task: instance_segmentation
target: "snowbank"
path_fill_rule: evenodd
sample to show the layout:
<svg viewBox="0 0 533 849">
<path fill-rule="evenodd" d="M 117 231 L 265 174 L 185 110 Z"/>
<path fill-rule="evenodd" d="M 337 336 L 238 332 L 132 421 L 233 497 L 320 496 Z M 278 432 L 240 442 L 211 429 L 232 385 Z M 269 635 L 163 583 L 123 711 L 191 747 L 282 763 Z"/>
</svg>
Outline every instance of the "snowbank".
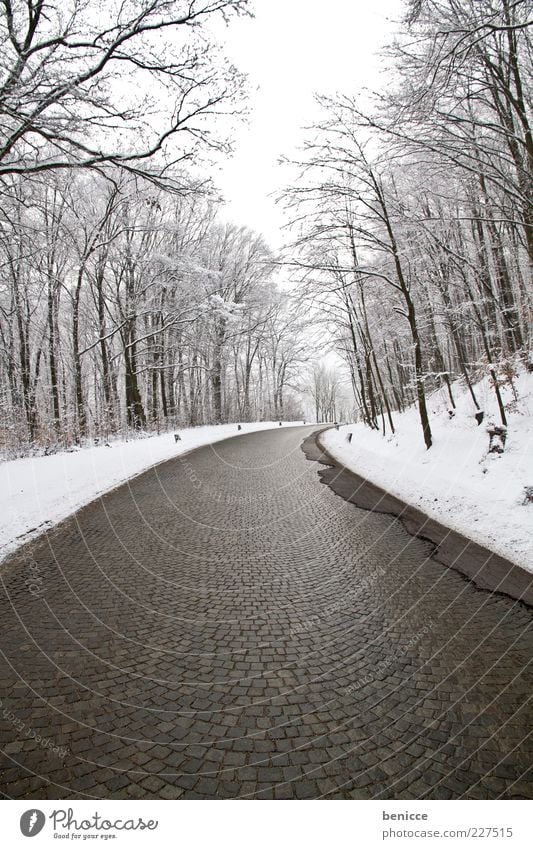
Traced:
<svg viewBox="0 0 533 849">
<path fill-rule="evenodd" d="M 438 392 L 429 397 L 429 407 L 434 443 L 429 451 L 425 450 L 417 410 L 413 408 L 394 417 L 397 434 L 384 436 L 359 423 L 328 431 L 322 435 L 323 446 L 343 465 L 446 525 L 533 573 L 533 503 L 524 504 L 524 487 L 533 485 L 533 374 L 522 373 L 514 382 L 520 399 L 515 404 L 511 389 L 506 387 L 503 394 L 506 406 L 510 406 L 506 447 L 503 455 L 488 454 L 487 422 L 500 422 L 494 393 L 487 378 L 475 387 L 477 398 L 486 415 L 480 427 L 474 420 L 475 409 L 469 393 L 456 385 L 455 392 L 457 407 L 453 419 L 448 414 L 450 404 L 446 393 Z M 346 441 L 348 431 L 354 432 L 351 444 Z"/>
<path fill-rule="evenodd" d="M 18 547 L 62 520 L 97 497 L 156 464 L 180 455 L 194 448 L 250 432 L 279 427 L 278 422 L 244 423 L 239 433 L 236 424 L 179 429 L 181 441 L 176 444 L 172 431 L 162 435 L 126 441 L 113 441 L 107 446 L 87 447 L 74 452 L 63 452 L 48 456 L 18 459 L 0 464 L 0 560 Z M 282 427 L 297 426 L 302 422 L 284 423 Z"/>
</svg>

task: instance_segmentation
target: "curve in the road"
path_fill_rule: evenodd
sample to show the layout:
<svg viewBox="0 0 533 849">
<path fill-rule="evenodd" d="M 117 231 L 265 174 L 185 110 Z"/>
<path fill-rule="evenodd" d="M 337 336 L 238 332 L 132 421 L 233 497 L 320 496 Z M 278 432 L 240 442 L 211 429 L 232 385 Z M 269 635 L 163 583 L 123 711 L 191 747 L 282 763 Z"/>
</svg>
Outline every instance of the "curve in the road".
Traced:
<svg viewBox="0 0 533 849">
<path fill-rule="evenodd" d="M 431 559 L 431 545 L 410 536 L 395 519 L 354 507 L 320 484 L 316 464 L 306 461 L 300 443 L 314 428 L 281 429 L 246 435 L 208 446 L 154 468 L 83 509 L 53 531 L 16 553 L 2 567 L 2 661 L 0 665 L 2 757 L 1 790 L 11 798 L 506 798 L 531 797 L 532 612 L 519 603 L 481 590 Z"/>
</svg>

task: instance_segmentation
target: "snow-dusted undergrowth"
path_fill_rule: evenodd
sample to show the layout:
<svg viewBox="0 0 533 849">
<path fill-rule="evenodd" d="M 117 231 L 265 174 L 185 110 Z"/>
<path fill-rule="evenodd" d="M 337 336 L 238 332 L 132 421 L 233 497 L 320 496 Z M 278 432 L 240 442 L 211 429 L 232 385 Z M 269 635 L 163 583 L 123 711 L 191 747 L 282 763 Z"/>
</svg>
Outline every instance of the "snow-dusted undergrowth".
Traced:
<svg viewBox="0 0 533 849">
<path fill-rule="evenodd" d="M 0 560 L 21 545 L 59 522 L 94 499 L 134 476 L 156 464 L 180 455 L 196 447 L 251 432 L 278 427 L 278 422 L 242 423 L 242 431 L 237 431 L 237 424 L 178 429 L 182 440 L 176 443 L 172 431 L 162 435 L 128 441 L 113 441 L 108 445 L 83 448 L 75 452 L 61 452 L 53 455 L 18 459 L 0 463 Z M 302 422 L 284 423 L 282 427 L 297 426 Z"/>
<path fill-rule="evenodd" d="M 504 388 L 504 402 L 509 406 L 507 443 L 503 455 L 488 454 L 487 422 L 499 423 L 496 400 L 487 378 L 475 387 L 478 400 L 485 412 L 485 419 L 479 427 L 474 418 L 475 409 L 468 391 L 455 386 L 457 408 L 451 420 L 448 414 L 450 403 L 446 392 L 437 392 L 428 399 L 434 442 L 433 447 L 426 452 L 422 437 L 417 410 L 413 408 L 395 417 L 396 434 L 384 436 L 359 423 L 328 431 L 322 437 L 323 443 L 329 452 L 347 467 L 434 518 L 533 573 L 533 503 L 524 504 L 524 487 L 533 485 L 533 374 L 522 373 L 514 382 L 520 400 L 515 404 L 511 388 Z M 348 444 L 346 434 L 353 431 L 352 443 Z"/>
</svg>

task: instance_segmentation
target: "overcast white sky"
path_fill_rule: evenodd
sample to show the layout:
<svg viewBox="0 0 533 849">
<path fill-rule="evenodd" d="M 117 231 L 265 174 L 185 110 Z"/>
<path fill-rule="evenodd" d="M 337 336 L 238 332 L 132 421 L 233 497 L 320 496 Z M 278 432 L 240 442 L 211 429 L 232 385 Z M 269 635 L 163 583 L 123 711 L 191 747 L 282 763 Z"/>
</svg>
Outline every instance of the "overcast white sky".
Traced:
<svg viewBox="0 0 533 849">
<path fill-rule="evenodd" d="M 293 156 L 303 136 L 301 128 L 312 122 L 316 110 L 313 93 L 354 92 L 365 88 L 376 89 L 380 87 L 380 58 L 375 54 L 389 39 L 404 8 L 403 0 L 255 0 L 255 19 L 234 20 L 225 33 L 225 52 L 238 68 L 248 74 L 251 91 L 251 113 L 249 125 L 238 129 L 234 158 L 223 166 L 216 180 L 228 202 L 227 214 L 229 218 L 263 232 L 274 248 L 284 241 L 280 229 L 283 222 L 281 211 L 268 195 L 284 186 L 287 175 L 276 163 L 280 155 Z"/>
</svg>

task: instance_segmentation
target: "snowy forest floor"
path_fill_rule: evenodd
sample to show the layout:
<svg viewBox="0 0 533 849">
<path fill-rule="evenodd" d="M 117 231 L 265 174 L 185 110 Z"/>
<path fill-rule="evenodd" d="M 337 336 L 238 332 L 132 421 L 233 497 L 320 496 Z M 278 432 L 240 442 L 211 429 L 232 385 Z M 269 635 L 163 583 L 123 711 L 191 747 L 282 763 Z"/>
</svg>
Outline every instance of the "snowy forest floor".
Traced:
<svg viewBox="0 0 533 849">
<path fill-rule="evenodd" d="M 179 456 L 194 448 L 250 432 L 279 427 L 279 422 L 243 423 L 239 433 L 236 423 L 179 429 L 181 441 L 175 443 L 173 431 L 144 438 L 111 441 L 107 444 L 61 452 L 48 456 L 28 457 L 0 463 L 0 560 L 20 546 L 47 530 L 96 498 L 160 462 Z M 283 427 L 302 425 L 298 422 L 283 422 Z"/>
<path fill-rule="evenodd" d="M 516 402 L 509 386 L 502 391 L 508 419 L 507 443 L 503 454 L 488 453 L 487 424 L 500 422 L 495 394 L 487 378 L 476 385 L 475 392 L 486 417 L 479 427 L 474 418 L 475 409 L 470 394 L 458 384 L 454 385 L 456 408 L 454 418 L 449 417 L 450 402 L 446 390 L 433 393 L 428 400 L 433 438 L 433 447 L 426 452 L 416 407 L 394 416 L 396 433 L 384 435 L 360 423 L 326 431 L 321 438 L 323 445 L 332 456 L 348 468 L 435 519 L 533 573 L 533 503 L 525 503 L 524 487 L 533 485 L 533 374 L 521 373 L 514 383 L 519 398 Z M 352 442 L 348 443 L 346 434 L 352 431 Z"/>
</svg>

